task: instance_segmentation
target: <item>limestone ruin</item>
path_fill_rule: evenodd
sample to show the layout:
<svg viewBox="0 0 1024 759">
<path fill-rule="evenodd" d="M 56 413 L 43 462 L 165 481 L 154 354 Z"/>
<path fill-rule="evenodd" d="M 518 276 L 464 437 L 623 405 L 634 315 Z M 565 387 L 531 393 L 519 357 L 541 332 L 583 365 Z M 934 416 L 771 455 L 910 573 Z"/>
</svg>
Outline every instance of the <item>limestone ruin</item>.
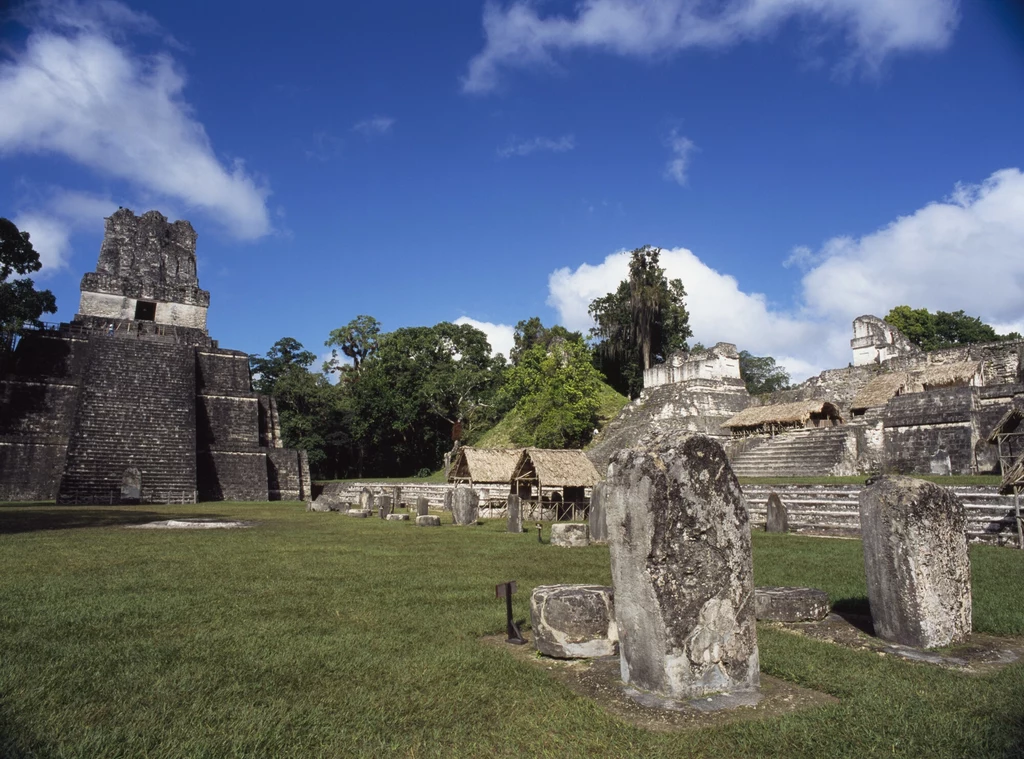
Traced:
<svg viewBox="0 0 1024 759">
<path fill-rule="evenodd" d="M 196 271 L 196 233 L 187 221 L 170 222 L 155 210 L 138 217 L 126 208 L 109 216 L 96 270 L 83 276 L 79 312 L 70 322 L 24 334 L 3 370 L 0 388 L 0 498 L 7 500 L 55 500 L 59 503 L 157 503 L 220 500 L 305 500 L 312 496 L 306 453 L 283 448 L 274 399 L 253 393 L 246 353 L 220 348 L 205 328 L 210 292 L 200 289 Z"/>
</svg>

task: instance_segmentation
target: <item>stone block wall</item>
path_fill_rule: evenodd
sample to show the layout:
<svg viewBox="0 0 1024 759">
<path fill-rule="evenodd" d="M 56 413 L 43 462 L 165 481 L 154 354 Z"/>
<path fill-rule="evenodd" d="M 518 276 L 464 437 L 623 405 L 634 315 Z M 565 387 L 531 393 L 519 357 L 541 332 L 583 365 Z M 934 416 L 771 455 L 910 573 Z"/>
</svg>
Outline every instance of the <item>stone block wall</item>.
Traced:
<svg viewBox="0 0 1024 759">
<path fill-rule="evenodd" d="M 208 395 L 197 396 L 197 440 L 200 448 L 227 449 L 251 449 L 260 447 L 258 415 L 258 401 L 256 397 Z"/>
<path fill-rule="evenodd" d="M 301 456 L 298 451 L 280 448 L 271 448 L 266 450 L 268 489 L 268 499 L 272 501 L 279 500 L 305 500 L 304 493 Z"/>
<path fill-rule="evenodd" d="M 241 501 L 268 501 L 268 485 L 267 458 L 265 452 L 260 450 L 250 451 L 205 450 L 196 453 L 198 491 L 200 501 L 236 500 Z"/>
</svg>

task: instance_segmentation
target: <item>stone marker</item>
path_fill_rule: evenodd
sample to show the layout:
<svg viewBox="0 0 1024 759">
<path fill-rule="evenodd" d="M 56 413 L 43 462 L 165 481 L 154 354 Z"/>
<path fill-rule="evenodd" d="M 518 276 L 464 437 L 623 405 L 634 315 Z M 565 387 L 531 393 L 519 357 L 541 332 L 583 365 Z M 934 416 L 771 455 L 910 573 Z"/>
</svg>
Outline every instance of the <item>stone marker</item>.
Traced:
<svg viewBox="0 0 1024 759">
<path fill-rule="evenodd" d="M 607 543 L 608 538 L 605 509 L 603 502 L 604 484 L 599 482 L 593 486 L 589 507 L 588 522 L 591 543 Z"/>
<path fill-rule="evenodd" d="M 952 491 L 926 481 L 902 476 L 880 477 L 860 492 L 859 504 L 868 595 L 875 632 L 878 637 L 907 646 L 927 648 L 939 647 L 963 641 L 971 631 L 971 570 L 968 555 L 965 506 Z"/>
<path fill-rule="evenodd" d="M 827 593 L 820 589 L 797 587 L 756 587 L 755 592 L 755 616 L 758 621 L 797 622 L 819 621 L 828 616 L 830 608 Z"/>
<path fill-rule="evenodd" d="M 363 510 L 372 510 L 374 507 L 374 496 L 372 492 L 369 488 L 365 487 L 360 491 L 359 498 L 359 508 Z"/>
<path fill-rule="evenodd" d="M 370 516 L 372 512 L 368 509 L 349 509 L 346 514 L 351 517 L 362 518 L 366 518 Z"/>
<path fill-rule="evenodd" d="M 452 502 L 453 523 L 457 525 L 467 525 L 476 524 L 479 514 L 479 496 L 477 492 L 470 488 L 459 488 L 454 491 Z"/>
<path fill-rule="evenodd" d="M 386 521 L 410 521 L 410 515 L 403 513 L 391 513 L 386 515 Z"/>
<path fill-rule="evenodd" d="M 675 699 L 691 699 L 713 693 L 752 690 L 760 685 L 755 623 L 750 526 L 744 496 L 720 444 L 701 434 L 687 437 L 652 434 L 642 448 L 620 450 L 610 461 L 603 499 L 606 510 L 622 678 L 628 684 Z"/>
<path fill-rule="evenodd" d="M 425 515 L 416 517 L 416 526 L 441 526 L 441 521 L 439 516 L 435 515 Z"/>
<path fill-rule="evenodd" d="M 416 510 L 417 516 L 424 516 L 428 514 L 429 508 L 429 503 L 427 498 L 423 497 L 418 497 L 416 504 Z"/>
<path fill-rule="evenodd" d="M 582 547 L 589 544 L 589 529 L 587 524 L 583 523 L 556 523 L 551 525 L 550 536 L 550 544 L 563 547 Z"/>
<path fill-rule="evenodd" d="M 788 532 L 788 513 L 786 507 L 777 493 L 771 492 L 768 498 L 766 508 L 766 526 L 765 528 L 767 532 L 782 533 Z"/>
<path fill-rule="evenodd" d="M 307 502 L 307 511 L 318 512 L 327 512 L 332 510 L 330 501 L 322 497 L 315 500 Z"/>
<path fill-rule="evenodd" d="M 522 507 L 521 498 L 516 494 L 510 494 L 507 499 L 507 531 L 511 533 L 523 533 Z"/>
<path fill-rule="evenodd" d="M 387 495 L 381 495 L 377 498 L 378 508 L 378 514 L 381 519 L 386 519 L 387 516 L 393 512 L 391 496 Z"/>
<path fill-rule="evenodd" d="M 444 495 L 443 506 L 443 510 L 447 512 L 452 512 L 453 496 L 453 490 L 447 490 Z"/>
<path fill-rule="evenodd" d="M 615 620 L 612 588 L 598 585 L 546 585 L 534 588 L 530 604 L 532 625 L 536 647 L 542 654 L 557 658 L 580 658 L 610 656 L 616 654 L 618 636 Z"/>
<path fill-rule="evenodd" d="M 392 498 L 393 510 L 401 507 L 402 502 L 401 500 L 402 490 L 401 486 L 395 485 L 392 489 Z"/>
</svg>

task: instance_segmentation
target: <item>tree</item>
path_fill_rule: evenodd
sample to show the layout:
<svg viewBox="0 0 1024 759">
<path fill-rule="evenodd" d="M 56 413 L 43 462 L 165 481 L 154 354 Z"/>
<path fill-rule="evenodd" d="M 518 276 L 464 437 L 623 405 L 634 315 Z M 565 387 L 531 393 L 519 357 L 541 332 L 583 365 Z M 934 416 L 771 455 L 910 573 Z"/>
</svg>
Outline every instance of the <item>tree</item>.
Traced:
<svg viewBox="0 0 1024 759">
<path fill-rule="evenodd" d="M 536 345 L 540 345 L 547 349 L 555 340 L 571 340 L 582 341 L 582 334 L 578 332 L 571 332 L 561 325 L 555 325 L 550 328 L 544 326 L 539 317 L 531 317 L 530 319 L 521 321 L 516 325 L 514 335 L 514 346 L 510 352 L 509 360 L 513 365 L 517 364 L 522 353 Z"/>
<path fill-rule="evenodd" d="M 328 340 L 324 342 L 327 347 L 340 348 L 341 352 L 352 360 L 351 370 L 357 375 L 364 362 L 377 351 L 380 324 L 373 316 L 360 315 L 342 327 L 331 331 Z M 332 350 L 332 357 L 324 366 L 325 373 L 336 372 L 340 375 L 349 368 L 340 359 L 336 350 Z"/>
<path fill-rule="evenodd" d="M 643 372 L 654 364 L 661 363 L 673 352 L 686 348 L 686 341 L 692 334 L 684 301 L 686 292 L 680 279 L 668 280 L 659 264 L 660 249 L 648 246 L 632 250 L 629 278 L 621 282 L 615 292 L 594 300 L 588 310 L 597 325 L 590 332 L 598 341 L 595 355 L 597 367 L 605 374 L 613 388 L 635 398 L 643 388 Z"/>
<path fill-rule="evenodd" d="M 790 378 L 787 372 L 781 367 L 777 365 L 775 359 L 769 356 L 757 357 L 744 350 L 739 353 L 740 374 L 746 386 L 747 391 L 752 395 L 768 393 L 787 388 L 790 383 Z"/>
<path fill-rule="evenodd" d="M 254 354 L 249 357 L 250 370 L 254 377 L 253 384 L 257 392 L 273 395 L 278 382 L 290 372 L 299 369 L 306 371 L 316 359 L 315 353 L 305 350 L 300 342 L 290 337 L 284 337 L 277 341 L 263 358 Z"/>
<path fill-rule="evenodd" d="M 884 319 L 902 332 L 911 342 L 927 351 L 958 345 L 1014 339 L 1020 339 L 1020 335 L 1015 332 L 1000 336 L 990 325 L 986 324 L 978 317 L 969 316 L 962 310 L 951 312 L 936 311 L 934 314 L 923 308 L 913 309 L 906 305 L 902 305 L 893 308 Z"/>
<path fill-rule="evenodd" d="M 40 270 L 41 264 L 38 254 L 31 245 L 29 233 L 20 231 L 14 223 L 5 218 L 0 218 L 0 337 L 2 341 L 0 352 L 5 353 L 12 349 L 15 338 L 25 324 L 40 325 L 39 318 L 44 313 L 56 313 L 56 301 L 50 290 L 36 290 L 32 279 L 23 275 Z M 12 275 L 18 276 L 12 281 L 8 281 Z"/>
</svg>

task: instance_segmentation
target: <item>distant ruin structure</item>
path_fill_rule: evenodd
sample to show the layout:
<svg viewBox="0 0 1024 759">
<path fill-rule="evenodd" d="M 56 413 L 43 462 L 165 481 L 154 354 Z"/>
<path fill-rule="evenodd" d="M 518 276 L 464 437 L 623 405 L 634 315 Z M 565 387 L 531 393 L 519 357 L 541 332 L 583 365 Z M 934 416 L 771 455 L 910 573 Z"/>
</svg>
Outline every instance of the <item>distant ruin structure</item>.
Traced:
<svg viewBox="0 0 1024 759">
<path fill-rule="evenodd" d="M 215 500 L 305 500 L 312 497 L 306 453 L 283 448 L 275 400 L 252 392 L 247 353 L 220 348 L 206 331 L 210 294 L 199 287 L 196 262 L 196 233 L 188 221 L 170 222 L 156 210 L 137 217 L 131 210 L 121 208 L 108 218 L 96 270 L 82 278 L 79 312 L 70 322 L 24 334 L 0 374 L 0 498 L 7 500 L 55 500 L 59 503 L 158 503 Z"/>
</svg>

